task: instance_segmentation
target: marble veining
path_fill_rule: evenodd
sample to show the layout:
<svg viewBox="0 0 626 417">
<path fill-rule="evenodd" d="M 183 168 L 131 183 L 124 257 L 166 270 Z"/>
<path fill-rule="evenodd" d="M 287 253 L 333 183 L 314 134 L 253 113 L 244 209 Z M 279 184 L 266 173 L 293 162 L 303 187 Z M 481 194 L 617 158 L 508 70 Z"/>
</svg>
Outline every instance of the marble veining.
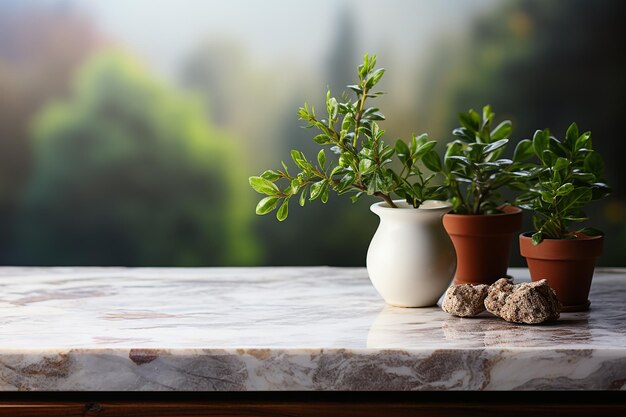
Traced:
<svg viewBox="0 0 626 417">
<path fill-rule="evenodd" d="M 0 267 L 0 390 L 229 390 L 515 390 L 554 389 L 589 390 L 626 389 L 626 269 L 597 269 L 592 286 L 590 312 L 564 313 L 556 323 L 536 326 L 512 324 L 486 313 L 473 318 L 459 318 L 448 315 L 438 307 L 407 309 L 387 306 L 371 284 L 364 268 L 39 268 Z M 527 269 L 509 270 L 516 282 L 529 281 Z"/>
</svg>

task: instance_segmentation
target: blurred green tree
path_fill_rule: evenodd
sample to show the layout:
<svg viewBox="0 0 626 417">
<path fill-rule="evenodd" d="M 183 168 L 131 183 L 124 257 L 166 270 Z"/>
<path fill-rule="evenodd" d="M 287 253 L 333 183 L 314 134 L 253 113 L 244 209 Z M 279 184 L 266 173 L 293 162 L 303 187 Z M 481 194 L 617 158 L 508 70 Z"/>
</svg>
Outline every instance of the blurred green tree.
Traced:
<svg viewBox="0 0 626 417">
<path fill-rule="evenodd" d="M 48 100 L 67 95 L 72 76 L 83 61 L 101 42 L 99 34 L 95 31 L 91 20 L 70 4 L 62 7 L 31 0 L 11 0 L 0 2 L 0 231 L 0 264 L 15 264 L 17 260 L 16 246 L 17 232 L 16 227 L 21 195 L 31 173 L 32 163 L 29 133 L 32 118 Z"/>
<path fill-rule="evenodd" d="M 22 263 L 46 265 L 124 265 L 181 266 L 250 264 L 257 261 L 254 242 L 249 231 L 249 222 L 254 214 L 246 183 L 238 180 L 242 156 L 231 137 L 207 124 L 200 101 L 180 93 L 152 79 L 137 61 L 120 52 L 105 52 L 94 57 L 81 71 L 71 100 L 49 105 L 37 119 L 34 134 L 34 172 L 26 191 L 20 227 Z"/>
<path fill-rule="evenodd" d="M 192 91 L 202 99 L 205 105 L 207 119 L 217 126 L 234 133 L 249 158 L 245 168 L 247 171 L 241 181 L 247 182 L 247 177 L 255 174 L 258 170 L 272 162 L 272 158 L 275 153 L 276 138 L 280 130 L 277 120 L 280 113 L 285 106 L 285 98 L 291 91 L 293 72 L 285 66 L 281 66 L 271 71 L 260 66 L 240 43 L 225 39 L 212 39 L 196 47 L 184 62 L 180 77 L 183 87 Z"/>
</svg>

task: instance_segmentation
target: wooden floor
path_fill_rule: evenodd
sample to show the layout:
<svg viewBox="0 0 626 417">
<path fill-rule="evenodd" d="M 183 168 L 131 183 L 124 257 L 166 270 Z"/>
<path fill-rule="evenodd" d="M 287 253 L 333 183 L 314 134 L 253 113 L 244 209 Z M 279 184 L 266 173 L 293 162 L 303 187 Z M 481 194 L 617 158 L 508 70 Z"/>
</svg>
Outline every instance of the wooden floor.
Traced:
<svg viewBox="0 0 626 417">
<path fill-rule="evenodd" d="M 330 416 L 344 417 L 405 416 L 435 417 L 446 416 L 470 417 L 509 416 L 565 416 L 569 417 L 626 416 L 626 397 L 623 392 L 602 392 L 562 393 L 530 392 L 510 394 L 505 392 L 484 394 L 480 393 L 359 393 L 355 394 L 299 393 L 256 393 L 206 395 L 204 400 L 199 399 L 197 393 L 190 395 L 183 394 L 129 393 L 112 394 L 66 393 L 45 394 L 35 393 L 1 394 L 0 399 L 0 416 L 55 416 L 150 417 L 205 416 L 311 417 Z"/>
</svg>

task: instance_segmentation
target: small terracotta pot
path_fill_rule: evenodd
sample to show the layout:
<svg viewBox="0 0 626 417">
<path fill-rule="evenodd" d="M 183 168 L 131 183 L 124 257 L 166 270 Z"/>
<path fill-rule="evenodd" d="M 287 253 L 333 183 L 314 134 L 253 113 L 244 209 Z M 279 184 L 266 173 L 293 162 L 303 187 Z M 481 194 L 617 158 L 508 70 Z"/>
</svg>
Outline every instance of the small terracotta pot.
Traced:
<svg viewBox="0 0 626 417">
<path fill-rule="evenodd" d="M 457 267 L 454 280 L 454 284 L 492 284 L 500 278 L 506 277 L 513 239 L 520 231 L 522 223 L 522 209 L 512 206 L 502 206 L 502 214 L 484 215 L 449 214 L 443 215 L 443 223 L 446 230 L 452 239 L 457 255 Z"/>
<path fill-rule="evenodd" d="M 537 281 L 545 278 L 556 293 L 557 297 L 563 306 L 562 311 L 584 311 L 588 309 L 590 304 L 588 298 L 595 266 L 596 258 L 601 255 L 603 247 L 603 236 L 588 236 L 580 234 L 574 239 L 545 239 L 538 245 L 532 245 L 532 231 L 519 235 L 521 255 L 526 258 L 532 281 Z"/>
</svg>

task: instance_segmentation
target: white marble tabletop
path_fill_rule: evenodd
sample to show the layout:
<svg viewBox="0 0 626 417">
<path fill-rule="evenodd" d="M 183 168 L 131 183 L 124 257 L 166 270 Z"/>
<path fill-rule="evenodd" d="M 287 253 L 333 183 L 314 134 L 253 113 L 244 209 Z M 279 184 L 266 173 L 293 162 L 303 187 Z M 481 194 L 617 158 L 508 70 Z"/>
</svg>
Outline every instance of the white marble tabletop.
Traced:
<svg viewBox="0 0 626 417">
<path fill-rule="evenodd" d="M 0 267 L 0 390 L 109 390 L 182 390 L 186 391 L 241 390 L 517 390 L 551 389 L 594 390 L 626 389 L 626 269 L 597 269 L 592 286 L 590 312 L 562 314 L 557 323 L 535 326 L 508 323 L 486 313 L 474 318 L 457 318 L 444 313 L 439 307 L 408 309 L 387 306 L 370 283 L 365 268 L 79 268 L 20 268 Z M 526 269 L 512 269 L 508 272 L 519 282 L 529 280 Z"/>
</svg>

